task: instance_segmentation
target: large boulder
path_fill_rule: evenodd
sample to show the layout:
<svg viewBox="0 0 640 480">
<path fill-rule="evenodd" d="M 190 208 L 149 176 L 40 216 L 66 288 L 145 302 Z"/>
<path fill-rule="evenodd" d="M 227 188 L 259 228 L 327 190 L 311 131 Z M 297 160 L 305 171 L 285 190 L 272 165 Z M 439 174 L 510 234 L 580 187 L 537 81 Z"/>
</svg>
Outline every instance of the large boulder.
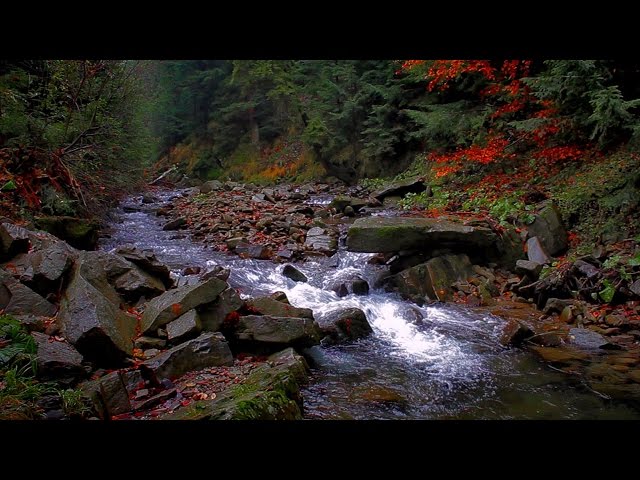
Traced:
<svg viewBox="0 0 640 480">
<path fill-rule="evenodd" d="M 528 233 L 529 237 L 538 237 L 543 248 L 552 256 L 559 254 L 567 248 L 568 244 L 568 238 L 567 233 L 562 223 L 560 213 L 555 203 L 551 202 L 547 202 L 536 216 L 534 221 L 528 227 Z"/>
<path fill-rule="evenodd" d="M 348 251 L 373 253 L 382 252 L 393 252 L 403 250 L 427 250 L 438 248 L 454 247 L 460 249 L 467 249 L 471 251 L 493 247 L 497 243 L 498 237 L 491 229 L 485 227 L 465 225 L 442 219 L 393 217 L 377 217 L 358 218 L 348 230 L 347 247 Z"/>
<path fill-rule="evenodd" d="M 229 314 L 239 309 L 244 305 L 244 301 L 240 297 L 236 290 L 232 288 L 228 288 L 221 292 L 217 299 L 213 302 L 199 308 L 199 313 L 202 329 L 206 331 L 218 331 Z"/>
<path fill-rule="evenodd" d="M 112 302 L 117 304 L 124 300 L 132 303 L 137 301 L 142 296 L 149 298 L 156 296 L 164 292 L 165 288 L 163 283 L 131 262 L 120 256 L 109 252 L 94 251 L 81 253 L 79 257 L 80 271 L 81 275 Z"/>
<path fill-rule="evenodd" d="M 200 318 L 195 309 L 192 309 L 166 325 L 167 336 L 169 341 L 175 344 L 188 338 L 196 336 L 202 330 Z"/>
<path fill-rule="evenodd" d="M 317 320 L 319 326 L 323 333 L 329 339 L 323 340 L 323 344 L 330 343 L 341 343 L 353 340 L 367 336 L 374 331 L 367 320 L 365 313 L 361 309 L 355 308 L 348 308 L 330 312 L 320 316 Z"/>
<path fill-rule="evenodd" d="M 259 297 L 249 300 L 247 300 L 246 305 L 249 310 L 257 314 L 281 317 L 285 317 L 306 318 L 313 319 L 313 310 L 306 308 L 300 308 L 292 306 L 288 303 L 276 300 L 270 297 Z"/>
<path fill-rule="evenodd" d="M 170 349 L 142 363 L 140 367 L 158 383 L 163 379 L 170 379 L 178 377 L 190 371 L 214 366 L 233 365 L 232 353 L 224 336 L 219 333 L 205 332 L 198 337 Z"/>
<path fill-rule="evenodd" d="M 95 250 L 99 236 L 99 224 L 94 221 L 66 216 L 57 216 L 55 217 L 39 217 L 35 219 L 35 223 L 36 227 L 49 233 L 65 241 L 75 248 L 83 250 Z"/>
<path fill-rule="evenodd" d="M 86 376 L 86 372 L 82 365 L 83 357 L 73 346 L 65 342 L 56 341 L 47 335 L 33 331 L 32 336 L 35 341 L 37 350 L 36 353 L 37 357 L 38 377 L 46 380 L 53 379 L 76 379 Z"/>
<path fill-rule="evenodd" d="M 332 236 L 328 234 L 326 229 L 319 227 L 313 227 L 307 231 L 305 245 L 313 249 L 324 253 L 331 254 L 335 253 L 337 246 L 337 241 Z"/>
<path fill-rule="evenodd" d="M 98 414 L 103 419 L 109 419 L 114 416 L 131 411 L 132 407 L 129 397 L 129 393 L 126 384 L 125 377 L 121 371 L 114 371 L 96 380 L 83 383 L 80 388 L 86 398 L 91 400 L 94 408 Z"/>
<path fill-rule="evenodd" d="M 11 298 L 5 308 L 5 313 L 20 315 L 30 315 L 48 317 L 54 316 L 56 312 L 56 307 L 51 303 L 26 286 L 13 279 L 4 283 L 4 287 L 8 292 Z M 1 292 L 0 296 L 5 296 Z"/>
<path fill-rule="evenodd" d="M 32 271 L 32 277 L 29 283 L 32 288 L 40 294 L 44 294 L 57 291 L 64 280 L 65 276 L 73 264 L 74 260 L 77 256 L 77 252 L 63 242 L 58 242 L 42 250 L 36 251 L 29 255 Z"/>
<path fill-rule="evenodd" d="M 252 346 L 264 347 L 268 349 L 276 349 L 288 346 L 301 347 L 310 347 L 319 343 L 321 334 L 317 323 L 309 318 L 281 317 L 262 315 L 241 316 L 236 325 L 234 325 L 229 334 L 232 342 Z"/>
<path fill-rule="evenodd" d="M 451 287 L 454 282 L 466 280 L 471 275 L 472 266 L 467 255 L 460 254 L 456 255 L 446 255 L 434 258 L 425 263 L 412 267 L 388 278 L 389 286 L 395 288 L 403 295 L 418 301 L 427 300 L 435 300 L 446 301 L 450 300 L 452 293 Z"/>
<path fill-rule="evenodd" d="M 158 260 L 155 254 L 152 250 L 141 250 L 129 245 L 117 248 L 116 253 L 136 265 L 145 272 L 162 281 L 165 287 L 169 288 L 173 286 L 173 281 L 170 276 L 170 272 L 169 268 Z"/>
<path fill-rule="evenodd" d="M 220 293 L 228 287 L 227 283 L 214 277 L 203 282 L 192 285 L 187 285 L 170 290 L 148 302 L 142 317 L 142 333 L 151 332 L 177 318 L 184 313 L 190 310 L 210 303 L 215 301 Z"/>
<path fill-rule="evenodd" d="M 199 401 L 161 418 L 168 420 L 302 420 L 302 396 L 299 388 L 307 381 L 309 368 L 303 357 L 295 353 L 293 349 L 289 348 L 281 352 L 271 355 L 266 362 L 253 370 L 250 375 L 238 385 L 233 386 L 219 394 L 214 400 Z"/>
<path fill-rule="evenodd" d="M 390 196 L 398 197 L 402 197 L 408 193 L 420 193 L 428 189 L 423 179 L 417 178 L 419 179 L 411 179 L 404 181 L 394 183 L 372 193 L 371 196 L 381 201 Z"/>
<path fill-rule="evenodd" d="M 1 224 L 0 225 L 0 261 L 11 258 L 19 253 L 23 253 L 28 251 L 30 245 L 29 232 L 23 228 L 6 222 Z"/>
<path fill-rule="evenodd" d="M 108 367 L 120 364 L 125 356 L 132 355 L 133 339 L 136 333 L 136 318 L 120 310 L 117 303 L 112 302 L 83 276 L 82 267 L 78 265 L 74 268 L 71 280 L 62 299 L 57 317 L 65 337 L 89 360 L 100 366 Z"/>
</svg>

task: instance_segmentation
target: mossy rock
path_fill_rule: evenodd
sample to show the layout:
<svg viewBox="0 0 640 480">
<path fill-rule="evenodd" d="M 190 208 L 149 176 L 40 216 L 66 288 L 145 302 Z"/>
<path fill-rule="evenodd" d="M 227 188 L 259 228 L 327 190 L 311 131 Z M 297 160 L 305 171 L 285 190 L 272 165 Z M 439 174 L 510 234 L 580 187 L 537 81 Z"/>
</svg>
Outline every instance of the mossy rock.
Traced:
<svg viewBox="0 0 640 480">
<path fill-rule="evenodd" d="M 100 225 L 96 221 L 64 216 L 56 217 L 39 217 L 34 220 L 36 228 L 43 230 L 65 241 L 74 247 L 83 250 L 95 250 L 98 240 L 98 234 Z"/>
<path fill-rule="evenodd" d="M 307 381 L 308 367 L 304 358 L 296 354 L 293 349 L 289 348 L 271 356 L 266 363 L 258 367 L 241 383 L 228 389 L 221 393 L 212 401 L 199 401 L 172 414 L 160 418 L 167 420 L 302 420 L 302 399 L 299 387 Z"/>
</svg>

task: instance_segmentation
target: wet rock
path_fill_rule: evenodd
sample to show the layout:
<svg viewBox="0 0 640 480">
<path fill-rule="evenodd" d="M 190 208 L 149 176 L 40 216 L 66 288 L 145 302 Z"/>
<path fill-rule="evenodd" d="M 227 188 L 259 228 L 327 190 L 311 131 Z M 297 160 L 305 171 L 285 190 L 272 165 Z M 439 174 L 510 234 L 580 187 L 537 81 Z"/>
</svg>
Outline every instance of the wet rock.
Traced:
<svg viewBox="0 0 640 480">
<path fill-rule="evenodd" d="M 78 218 L 61 216 L 54 217 L 40 217 L 35 219 L 35 223 L 36 227 L 54 235 L 70 244 L 71 246 L 81 250 L 95 250 L 99 237 L 99 224 L 93 221 Z"/>
<path fill-rule="evenodd" d="M 145 350 L 151 348 L 162 349 L 166 347 L 167 341 L 163 339 L 159 338 L 144 336 L 140 336 L 142 337 L 137 338 L 134 343 L 135 347 L 141 349 Z"/>
<path fill-rule="evenodd" d="M 269 348 L 283 348 L 283 346 L 308 347 L 319 344 L 320 336 L 320 331 L 316 322 L 309 318 L 280 317 L 265 315 L 250 315 L 240 317 L 238 323 L 230 334 L 235 342 L 251 346 L 257 344 Z"/>
<path fill-rule="evenodd" d="M 296 282 L 307 282 L 308 280 L 306 276 L 296 268 L 289 264 L 284 266 L 282 273 L 284 276 Z"/>
<path fill-rule="evenodd" d="M 529 236 L 538 238 L 544 250 L 550 255 L 556 255 L 567 249 L 568 241 L 567 233 L 562 223 L 560 213 L 557 206 L 552 202 L 548 202 L 536 216 L 535 220 L 528 227 Z"/>
<path fill-rule="evenodd" d="M 543 313 L 547 315 L 553 313 L 561 313 L 565 308 L 569 307 L 573 307 L 573 310 L 578 314 L 584 313 L 583 312 L 582 306 L 579 301 L 570 299 L 549 298 L 546 303 L 543 309 Z"/>
<path fill-rule="evenodd" d="M 60 310 L 57 317 L 65 337 L 89 360 L 101 366 L 107 367 L 119 364 L 126 355 L 131 355 L 136 326 L 136 318 L 122 311 L 84 278 L 77 267 L 60 305 Z"/>
<path fill-rule="evenodd" d="M 201 281 L 205 281 L 211 278 L 216 278 L 220 280 L 225 281 L 229 278 L 230 274 L 230 269 L 222 267 L 218 265 L 216 265 L 208 269 L 203 273 L 199 277 Z"/>
<path fill-rule="evenodd" d="M 215 366 L 233 365 L 233 358 L 227 342 L 223 335 L 219 333 L 205 332 L 195 339 L 188 341 L 170 349 L 141 364 L 141 369 L 151 375 L 158 383 L 161 379 L 178 377 L 189 371 Z"/>
<path fill-rule="evenodd" d="M 542 265 L 551 263 L 551 259 L 538 238 L 539 237 L 531 237 L 527 242 L 527 253 L 529 261 L 538 263 Z"/>
<path fill-rule="evenodd" d="M 201 271 L 201 267 L 197 266 L 192 266 L 194 267 L 187 267 L 182 270 L 181 273 L 182 276 L 196 275 L 200 273 Z"/>
<path fill-rule="evenodd" d="M 276 301 L 290 305 L 290 303 L 285 292 L 279 291 L 273 293 L 268 297 Z"/>
<path fill-rule="evenodd" d="M 527 326 L 516 320 L 509 320 L 504 328 L 500 339 L 500 343 L 505 346 L 519 346 L 527 339 L 533 336 L 534 332 Z"/>
<path fill-rule="evenodd" d="M 168 340 L 173 343 L 178 343 L 189 338 L 197 335 L 202 329 L 199 316 L 195 309 L 192 309 L 177 318 L 166 325 L 166 328 L 168 336 Z"/>
<path fill-rule="evenodd" d="M 542 270 L 543 265 L 539 263 L 533 261 L 527 260 L 516 260 L 516 273 L 530 277 L 532 280 L 536 280 L 539 276 Z"/>
<path fill-rule="evenodd" d="M 175 413 L 161 417 L 162 419 L 177 420 L 302 420 L 302 396 L 299 388 L 307 381 L 309 368 L 305 360 L 291 348 L 270 356 L 266 362 L 253 370 L 249 376 L 238 385 L 225 390 L 212 401 L 199 401 L 185 408 L 178 409 Z"/>
<path fill-rule="evenodd" d="M 66 342 L 52 341 L 54 339 L 47 335 L 35 332 L 31 334 L 36 344 L 36 349 L 38 372 L 38 377 L 45 380 L 56 379 L 69 379 L 74 380 L 86 376 L 86 372 L 82 364 L 83 358 L 81 354 L 72 346 Z"/>
<path fill-rule="evenodd" d="M 282 258 L 286 260 L 290 260 L 294 257 L 294 252 L 291 250 L 287 248 L 282 248 L 277 251 L 276 255 L 280 258 Z"/>
<path fill-rule="evenodd" d="M 163 225 L 163 226 L 162 230 L 167 231 L 177 230 L 183 226 L 187 224 L 186 218 L 182 217 L 178 218 L 170 221 Z"/>
<path fill-rule="evenodd" d="M 349 293 L 348 289 L 344 282 L 339 282 L 331 287 L 331 290 L 335 292 L 337 296 L 341 298 L 348 295 Z"/>
<path fill-rule="evenodd" d="M 3 312 L 9 314 L 28 315 L 50 317 L 54 316 L 56 312 L 56 307 L 42 297 L 26 286 L 16 281 L 6 281 L 3 286 L 9 293 L 10 299 Z"/>
<path fill-rule="evenodd" d="M 588 329 L 582 328 L 573 328 L 569 330 L 569 340 L 571 344 L 579 348 L 587 350 L 594 349 L 614 349 L 617 347 L 600 334 Z"/>
<path fill-rule="evenodd" d="M 236 290 L 232 288 L 227 288 L 222 292 L 214 302 L 199 309 L 199 314 L 203 330 L 215 332 L 220 329 L 226 317 L 231 313 L 239 309 L 244 305 L 244 301 L 240 297 Z"/>
<path fill-rule="evenodd" d="M 403 406 L 408 403 L 406 398 L 399 392 L 391 388 L 378 386 L 369 386 L 371 387 L 360 388 L 355 391 L 353 397 L 354 402 L 362 401 Z"/>
<path fill-rule="evenodd" d="M 352 197 L 338 195 L 329 203 L 328 208 L 335 208 L 337 212 L 344 212 L 346 215 L 346 208 L 350 207 L 353 214 L 354 213 L 367 206 L 367 202 L 368 201 Z"/>
<path fill-rule="evenodd" d="M 145 333 L 156 330 L 159 327 L 163 326 L 189 310 L 202 306 L 215 301 L 220 293 L 225 290 L 228 286 L 225 282 L 215 278 L 211 278 L 203 282 L 193 285 L 189 285 L 170 290 L 148 302 L 141 320 L 142 332 Z"/>
<path fill-rule="evenodd" d="M 555 347 L 534 346 L 530 346 L 529 349 L 536 353 L 543 361 L 555 364 L 570 364 L 577 361 L 582 361 L 587 359 L 588 355 L 584 352 L 579 351 L 567 348 Z"/>
<path fill-rule="evenodd" d="M 244 256 L 248 258 L 259 259 L 265 260 L 270 259 L 274 252 L 269 247 L 262 245 L 253 245 L 245 243 L 239 243 L 235 248 L 235 252 L 241 256 Z"/>
<path fill-rule="evenodd" d="M 380 190 L 373 192 L 371 196 L 381 201 L 390 196 L 402 197 L 408 193 L 420 193 L 428 189 L 423 179 L 419 178 L 417 179 L 411 179 L 401 182 L 394 183 Z"/>
<path fill-rule="evenodd" d="M 248 300 L 246 303 L 248 309 L 259 314 L 278 317 L 289 317 L 313 319 L 313 310 L 306 308 L 299 308 L 292 306 L 288 303 L 278 301 L 270 297 L 259 297 Z"/>
<path fill-rule="evenodd" d="M 129 398 L 129 394 L 121 371 L 115 371 L 95 380 L 83 383 L 80 387 L 84 393 L 92 402 L 95 409 L 102 419 L 108 419 L 114 416 L 131 411 L 132 407 Z"/>
<path fill-rule="evenodd" d="M 364 312 L 360 309 L 356 308 L 348 308 L 330 312 L 319 316 L 318 320 L 318 324 L 323 334 L 327 337 L 329 341 L 323 340 L 323 344 L 334 343 L 342 343 L 365 337 L 373 332 Z"/>
<path fill-rule="evenodd" d="M 360 278 L 356 278 L 352 283 L 352 290 L 354 294 L 359 295 L 368 295 L 369 291 L 369 285 L 366 280 Z"/>
<path fill-rule="evenodd" d="M 471 249 L 486 249 L 496 244 L 498 240 L 497 236 L 491 229 L 484 227 L 473 227 L 441 219 L 394 217 L 377 217 L 358 218 L 348 230 L 347 247 L 349 251 L 374 253 L 407 250 L 423 251 L 435 248 L 453 247 Z"/>
<path fill-rule="evenodd" d="M 319 227 L 313 227 L 307 231 L 305 245 L 315 250 L 331 254 L 335 253 L 337 246 L 337 241 L 327 234 L 327 229 Z"/>
<path fill-rule="evenodd" d="M 421 297 L 430 300 L 448 301 L 452 294 L 452 285 L 457 281 L 467 280 L 471 273 L 471 264 L 469 258 L 465 255 L 446 255 L 434 258 L 425 263 L 403 271 L 388 279 L 388 284 L 396 289 L 402 294 L 410 298 Z"/>
<path fill-rule="evenodd" d="M 344 210 L 344 214 L 348 217 L 354 217 L 356 213 L 355 212 L 354 208 L 351 206 L 347 206 Z"/>
<path fill-rule="evenodd" d="M 165 287 L 169 288 L 173 285 L 173 281 L 170 276 L 170 272 L 169 268 L 158 260 L 155 254 L 152 250 L 141 250 L 131 246 L 124 246 L 117 249 L 116 253 L 137 266 L 145 272 L 152 276 L 157 278 L 162 281 Z"/>
</svg>

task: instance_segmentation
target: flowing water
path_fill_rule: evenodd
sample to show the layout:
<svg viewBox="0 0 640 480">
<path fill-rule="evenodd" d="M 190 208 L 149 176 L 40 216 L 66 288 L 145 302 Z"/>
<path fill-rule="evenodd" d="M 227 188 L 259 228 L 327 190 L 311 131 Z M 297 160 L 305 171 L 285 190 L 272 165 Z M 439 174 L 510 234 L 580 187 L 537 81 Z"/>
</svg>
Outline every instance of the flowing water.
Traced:
<svg viewBox="0 0 640 480">
<path fill-rule="evenodd" d="M 417 307 L 393 294 L 372 290 L 368 296 L 350 295 L 340 298 L 328 288 L 333 284 L 356 274 L 372 283 L 379 268 L 366 263 L 372 254 L 351 253 L 342 249 L 332 258 L 296 265 L 309 279 L 308 283 L 296 283 L 281 274 L 282 266 L 269 261 L 240 259 L 236 256 L 213 251 L 177 232 L 162 231 L 163 218 L 155 217 L 152 204 L 144 211 L 125 213 L 122 208 L 114 211 L 113 234 L 102 242 L 102 248 L 107 250 L 129 242 L 143 249 L 150 249 L 178 275 L 184 267 L 222 265 L 231 269 L 230 284 L 244 296 L 258 296 L 284 290 L 293 306 L 311 308 L 316 315 L 344 307 L 357 307 L 364 311 L 375 333 L 368 338 L 349 345 L 311 348 L 305 352 L 312 366 L 311 380 L 303 392 L 306 418 L 315 419 L 640 419 L 640 413 L 623 404 L 604 400 L 575 379 L 551 370 L 523 351 L 502 349 L 498 341 L 504 320 L 451 305 Z M 161 203 L 181 193 L 173 191 L 160 194 Z M 127 203 L 141 205 L 137 199 L 129 199 Z M 315 203 L 323 203 L 327 198 L 318 197 Z"/>
</svg>

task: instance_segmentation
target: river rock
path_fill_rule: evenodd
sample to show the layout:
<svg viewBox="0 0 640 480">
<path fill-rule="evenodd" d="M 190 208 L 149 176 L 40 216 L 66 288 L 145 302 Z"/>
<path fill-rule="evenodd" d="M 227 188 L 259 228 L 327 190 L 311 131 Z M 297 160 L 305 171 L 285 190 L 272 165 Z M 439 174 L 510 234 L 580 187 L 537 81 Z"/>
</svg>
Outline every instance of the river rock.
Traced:
<svg viewBox="0 0 640 480">
<path fill-rule="evenodd" d="M 527 339 L 534 335 L 534 333 L 529 327 L 518 321 L 513 319 L 508 321 L 504 327 L 500 340 L 500 343 L 505 346 L 519 346 Z"/>
<path fill-rule="evenodd" d="M 134 343 L 135 347 L 144 350 L 153 348 L 158 349 L 162 349 L 166 347 L 167 341 L 163 339 L 154 337 L 142 336 L 136 339 Z"/>
<path fill-rule="evenodd" d="M 173 281 L 171 278 L 169 268 L 158 260 L 155 254 L 152 250 L 141 250 L 129 245 L 120 247 L 116 251 L 116 253 L 137 266 L 145 272 L 161 281 L 167 289 L 173 286 Z"/>
<path fill-rule="evenodd" d="M 72 274 L 72 278 L 67 288 L 60 304 L 60 310 L 57 317 L 64 335 L 78 350 L 84 357 L 100 366 L 109 367 L 119 364 L 126 355 L 132 355 L 133 339 L 136 333 L 136 318 L 120 310 L 117 305 L 108 300 L 103 294 L 84 278 L 80 268 L 76 266 Z"/>
<path fill-rule="evenodd" d="M 369 285 L 367 281 L 361 278 L 356 278 L 352 283 L 352 292 L 357 295 L 367 295 L 369 292 Z"/>
<path fill-rule="evenodd" d="M 542 245 L 538 237 L 533 237 L 527 240 L 527 253 L 529 261 L 537 263 L 542 265 L 551 263 L 551 258 Z"/>
<path fill-rule="evenodd" d="M 393 217 L 377 217 L 357 218 L 348 231 L 347 240 L 347 247 L 349 251 L 374 253 L 381 252 L 394 252 L 402 250 L 410 250 L 425 251 L 436 248 L 444 248 L 453 247 L 474 250 L 486 249 L 495 245 L 498 239 L 497 235 L 489 228 L 469 226 L 442 219 Z"/>
<path fill-rule="evenodd" d="M 168 340 L 173 343 L 178 343 L 190 337 L 196 336 L 202 329 L 199 316 L 195 309 L 192 309 L 177 318 L 166 325 L 166 328 L 168 336 Z"/>
<path fill-rule="evenodd" d="M 46 380 L 64 378 L 73 380 L 86 376 L 86 372 L 82 365 L 83 357 L 74 347 L 65 342 L 55 341 L 47 335 L 33 331 L 32 336 L 35 340 L 37 352 L 38 377 Z"/>
<path fill-rule="evenodd" d="M 77 255 L 65 242 L 58 242 L 43 250 L 37 251 L 29 255 L 32 269 L 32 278 L 30 284 L 34 290 L 43 295 L 58 290 L 65 275 L 70 269 Z"/>
<path fill-rule="evenodd" d="M 337 242 L 328 234 L 326 229 L 319 227 L 313 227 L 307 231 L 305 245 L 315 250 L 325 253 L 331 254 L 335 253 L 337 246 Z"/>
<path fill-rule="evenodd" d="M 261 259 L 265 260 L 270 259 L 273 254 L 272 249 L 266 246 L 262 245 L 254 245 L 242 242 L 235 246 L 235 251 L 238 255 L 254 259 Z"/>
<path fill-rule="evenodd" d="M 411 179 L 404 181 L 394 183 L 372 193 L 371 196 L 382 202 L 387 197 L 391 196 L 402 197 L 408 193 L 420 193 L 428 189 L 423 179 L 419 178 L 417 179 Z"/>
<path fill-rule="evenodd" d="M 70 244 L 71 246 L 81 250 L 95 250 L 98 241 L 100 225 L 94 221 L 71 217 L 63 216 L 57 216 L 55 217 L 39 217 L 35 219 L 35 223 L 36 227 L 54 235 Z"/>
<path fill-rule="evenodd" d="M 516 273 L 526 276 L 534 280 L 538 278 L 542 270 L 543 266 L 539 263 L 533 261 L 527 260 L 516 260 Z"/>
<path fill-rule="evenodd" d="M 131 411 L 132 407 L 129 399 L 129 395 L 123 375 L 121 371 L 114 371 L 96 380 L 83 383 L 80 387 L 85 396 L 91 400 L 95 409 L 102 419 L 109 419 L 114 416 Z"/>
<path fill-rule="evenodd" d="M 5 282 L 4 286 L 9 293 L 10 299 L 5 308 L 4 313 L 22 315 L 30 315 L 48 317 L 54 316 L 56 312 L 56 307 L 51 303 L 26 286 L 14 280 Z"/>
<path fill-rule="evenodd" d="M 249 310 L 258 314 L 280 317 L 289 317 L 313 319 L 313 310 L 306 308 L 299 308 L 292 306 L 287 302 L 278 301 L 270 297 L 257 297 L 246 302 L 246 305 Z"/>
<path fill-rule="evenodd" d="M 571 344 L 579 348 L 588 350 L 593 349 L 615 349 L 616 345 L 609 342 L 605 337 L 598 333 L 588 329 L 582 328 L 573 328 L 569 330 L 569 340 Z"/>
<path fill-rule="evenodd" d="M 320 315 L 317 321 L 322 333 L 326 336 L 322 344 L 343 343 L 367 336 L 374 331 L 367 320 L 365 313 L 361 309 L 355 308 L 347 308 L 333 311 Z"/>
<path fill-rule="evenodd" d="M 160 417 L 165 420 L 302 420 L 302 396 L 299 388 L 307 381 L 309 369 L 305 360 L 292 349 L 288 348 L 269 357 L 267 361 L 253 370 L 250 375 L 239 384 L 231 387 L 218 394 L 214 400 L 198 401 L 185 408 L 178 409 L 175 413 Z"/>
<path fill-rule="evenodd" d="M 20 253 L 26 253 L 29 249 L 30 244 L 29 233 L 26 229 L 6 222 L 0 224 L 0 260 L 5 260 L 13 258 L 16 255 Z"/>
<path fill-rule="evenodd" d="M 471 264 L 469 258 L 465 255 L 446 255 L 434 258 L 424 263 L 403 271 L 398 274 L 388 278 L 387 282 L 389 286 L 396 289 L 402 294 L 410 298 L 421 299 L 447 301 L 453 293 L 451 287 L 455 282 L 466 280 L 471 274 Z"/>
<path fill-rule="evenodd" d="M 141 323 L 143 333 L 151 332 L 175 319 L 184 313 L 190 310 L 215 301 L 220 293 L 228 287 L 227 283 L 214 277 L 203 282 L 193 285 L 188 285 L 170 290 L 148 302 L 142 317 Z"/>
<path fill-rule="evenodd" d="M 187 224 L 187 220 L 183 217 L 179 217 L 164 224 L 162 230 L 166 231 L 170 231 L 177 230 L 186 225 Z"/>
<path fill-rule="evenodd" d="M 585 276 L 589 279 L 595 278 L 600 274 L 600 270 L 598 268 L 584 260 L 579 259 L 574 262 L 572 266 L 572 270 L 578 272 L 579 276 Z"/>
<path fill-rule="evenodd" d="M 556 255 L 567 249 L 568 241 L 567 232 L 562 224 L 560 212 L 554 202 L 548 202 L 536 216 L 534 221 L 528 227 L 529 237 L 538 237 L 539 241 L 546 252 L 551 255 Z"/>
<path fill-rule="evenodd" d="M 282 274 L 286 277 L 297 282 L 307 282 L 308 280 L 306 276 L 296 268 L 290 264 L 286 264 L 283 268 Z"/>
<path fill-rule="evenodd" d="M 141 368 L 153 377 L 156 382 L 166 378 L 171 379 L 182 375 L 190 371 L 214 366 L 233 365 L 233 359 L 229 345 L 223 335 L 219 333 L 205 332 L 198 337 L 174 347 L 141 364 Z"/>
<path fill-rule="evenodd" d="M 309 318 L 281 317 L 262 315 L 241 316 L 230 334 L 234 342 L 244 344 L 257 345 L 268 348 L 283 348 L 283 346 L 308 347 L 319 344 L 320 338 L 320 331 L 317 323 Z"/>
<path fill-rule="evenodd" d="M 213 332 L 218 331 L 229 314 L 239 309 L 244 305 L 244 301 L 240 297 L 236 290 L 232 288 L 228 288 L 221 292 L 216 301 L 199 308 L 199 314 L 203 330 Z"/>
<path fill-rule="evenodd" d="M 352 211 L 356 212 L 367 206 L 368 201 L 352 197 L 344 196 L 337 196 L 329 203 L 328 208 L 335 208 L 337 212 L 347 212 L 344 210 L 348 207 L 351 207 Z"/>
<path fill-rule="evenodd" d="M 639 297 L 640 297 L 640 279 L 638 279 L 630 285 L 629 290 L 634 294 Z"/>
</svg>

